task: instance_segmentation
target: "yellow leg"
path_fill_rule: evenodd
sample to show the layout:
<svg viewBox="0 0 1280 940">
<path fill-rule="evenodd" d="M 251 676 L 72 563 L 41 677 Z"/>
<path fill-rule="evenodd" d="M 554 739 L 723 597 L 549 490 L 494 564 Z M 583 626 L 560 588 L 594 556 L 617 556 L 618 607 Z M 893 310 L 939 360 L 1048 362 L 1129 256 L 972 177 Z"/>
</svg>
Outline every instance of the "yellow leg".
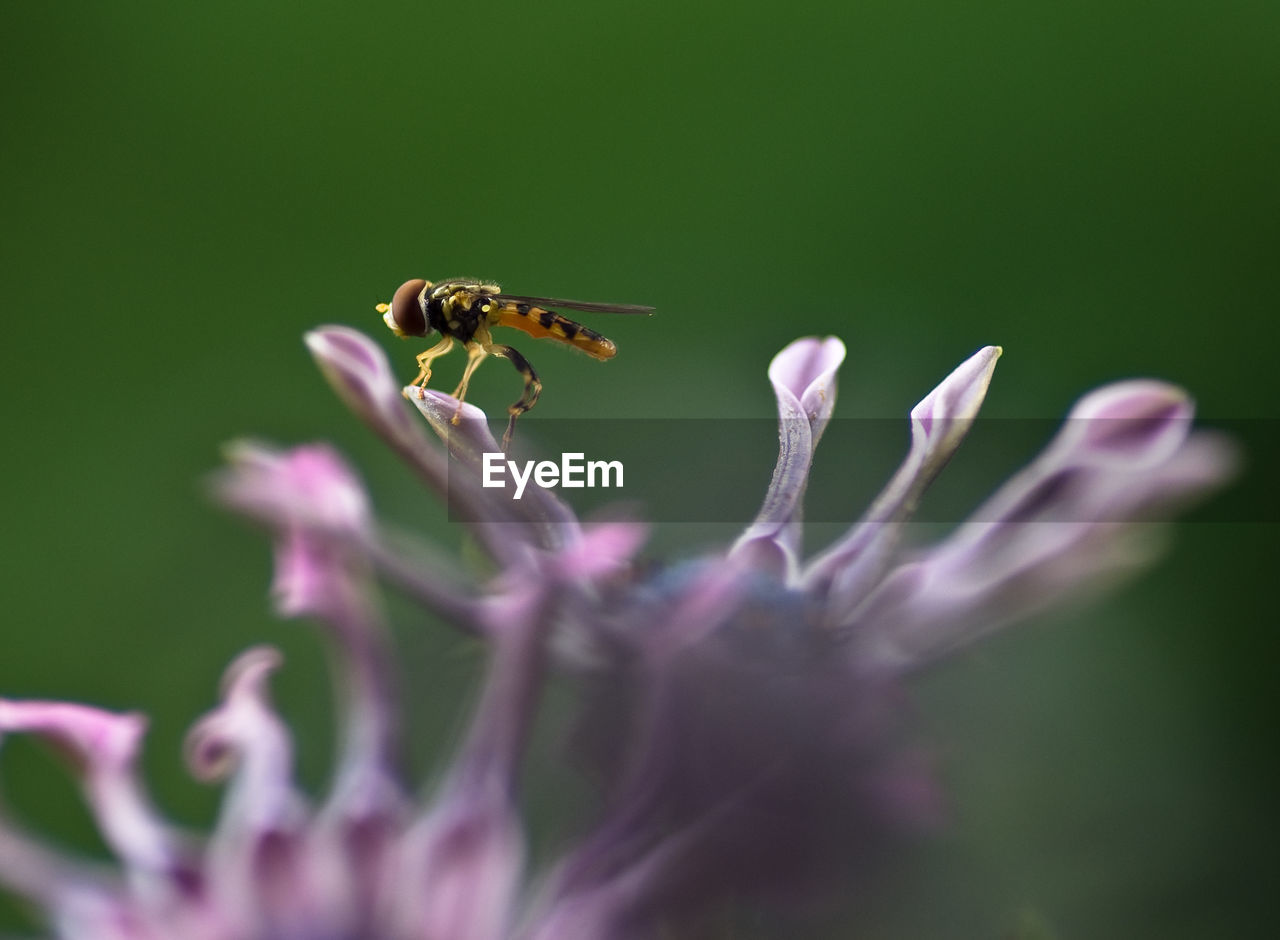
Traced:
<svg viewBox="0 0 1280 940">
<path fill-rule="evenodd" d="M 420 390 L 425 388 L 432 374 L 431 363 L 436 359 L 446 354 L 452 349 L 454 341 L 452 337 L 446 336 L 433 347 L 427 351 L 418 355 L 416 359 L 421 371 L 411 384 L 418 386 Z M 419 397 L 425 397 L 424 393 L 420 391 Z"/>
<path fill-rule="evenodd" d="M 460 422 L 461 407 L 466 395 L 471 377 L 478 366 L 488 355 L 488 351 L 481 345 L 477 343 L 468 343 L 468 362 L 460 381 L 452 396 L 458 400 L 458 408 L 452 420 L 452 424 L 456 425 Z"/>
</svg>

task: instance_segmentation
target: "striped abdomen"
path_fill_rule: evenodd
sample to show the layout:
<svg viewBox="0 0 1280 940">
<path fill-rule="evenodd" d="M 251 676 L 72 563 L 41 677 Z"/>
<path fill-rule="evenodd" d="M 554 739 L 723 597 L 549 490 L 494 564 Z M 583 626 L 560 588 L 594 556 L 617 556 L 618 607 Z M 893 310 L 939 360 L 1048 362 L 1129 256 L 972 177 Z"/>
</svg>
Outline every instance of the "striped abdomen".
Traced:
<svg viewBox="0 0 1280 940">
<path fill-rule="evenodd" d="M 518 329 L 536 338 L 551 338 L 568 344 L 595 358 L 603 360 L 613 358 L 617 350 L 613 342 L 600 334 L 570 319 L 552 311 L 525 303 L 505 302 L 500 308 L 496 324 Z"/>
</svg>

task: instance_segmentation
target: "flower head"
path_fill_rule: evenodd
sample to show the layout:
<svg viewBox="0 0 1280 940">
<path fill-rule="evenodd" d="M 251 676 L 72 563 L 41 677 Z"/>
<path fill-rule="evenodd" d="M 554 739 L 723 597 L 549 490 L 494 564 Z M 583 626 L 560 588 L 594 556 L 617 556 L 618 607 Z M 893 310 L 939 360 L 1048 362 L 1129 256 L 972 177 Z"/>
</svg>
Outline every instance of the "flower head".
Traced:
<svg viewBox="0 0 1280 940">
<path fill-rule="evenodd" d="M 844 346 L 837 338 L 797 340 L 768 368 L 780 411 L 780 455 L 758 517 L 729 550 L 661 570 L 632 563 L 646 532 L 634 521 L 583 525 L 557 496 L 535 487 L 519 502 L 480 486 L 482 454 L 498 451 L 482 411 L 431 391 L 408 396 L 442 446 L 410 414 L 378 347 L 355 331 L 331 326 L 308 335 L 308 345 L 339 394 L 463 520 L 494 564 L 494 575 L 478 581 L 434 547 L 383 529 L 355 473 L 326 445 L 281 449 L 240 443 L 215 489 L 224 502 L 268 527 L 276 544 L 275 596 L 280 614 L 319 623 L 334 653 L 342 698 L 340 750 L 330 789 L 317 803 L 293 779 L 291 734 L 272 707 L 268 684 L 281 656 L 265 646 L 244 652 L 228 669 L 219 705 L 190 732 L 186 758 L 197 777 L 228 782 L 219 822 L 204 841 L 178 834 L 151 806 L 135 771 L 144 719 L 61 703 L 0 701 L 0 734 L 38 734 L 67 753 L 120 869 L 116 872 L 64 857 L 0 816 L 0 882 L 39 904 L 59 938 L 242 940 L 453 940 L 631 938 L 682 928 L 725 897 L 785 903 L 848 885 L 902 829 L 936 819 L 939 801 L 933 779 L 903 733 L 904 681 L 910 673 L 992 629 L 1132 570 L 1152 557 L 1148 520 L 1219 484 L 1231 470 L 1231 451 L 1218 439 L 1191 430 L 1192 405 L 1183 391 L 1156 381 L 1119 382 L 1084 397 L 1051 445 L 938 545 L 906 552 L 901 535 L 921 496 L 972 427 L 1001 351 L 979 349 L 911 411 L 908 456 L 856 526 L 815 558 L 800 558 L 801 508 L 812 458 L 833 411 Z M 488 644 L 489 670 L 465 738 L 428 799 L 414 800 L 398 768 L 396 672 L 375 586 L 381 580 Z M 571 674 L 582 699 L 576 751 L 599 787 L 599 806 L 532 892 L 518 807 L 519 775 L 540 690 L 550 670 Z"/>
</svg>

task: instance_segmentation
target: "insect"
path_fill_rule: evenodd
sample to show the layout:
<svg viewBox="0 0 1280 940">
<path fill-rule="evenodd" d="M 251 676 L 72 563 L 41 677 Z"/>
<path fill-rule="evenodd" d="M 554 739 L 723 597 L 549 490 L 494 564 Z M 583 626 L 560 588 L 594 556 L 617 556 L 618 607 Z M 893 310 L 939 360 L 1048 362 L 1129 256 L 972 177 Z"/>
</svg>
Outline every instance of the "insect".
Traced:
<svg viewBox="0 0 1280 940">
<path fill-rule="evenodd" d="M 616 355 L 616 345 L 604 336 L 547 308 L 555 307 L 579 311 L 650 315 L 654 308 L 644 306 L 590 303 L 503 293 L 499 285 L 473 279 L 459 278 L 433 283 L 423 279 L 409 279 L 397 289 L 390 304 L 377 305 L 386 325 L 400 338 L 427 337 L 437 332 L 441 337 L 437 344 L 416 357 L 420 371 L 413 384 L 424 390 L 432 374 L 432 362 L 450 351 L 456 340 L 468 351 L 468 360 L 461 381 L 452 395 L 462 404 L 473 372 L 485 358 L 492 355 L 507 359 L 524 378 L 523 396 L 508 408 L 509 422 L 501 445 L 506 452 L 517 418 L 535 406 L 543 385 L 528 360 L 512 346 L 493 342 L 490 330 L 497 325 L 517 328 L 536 338 L 550 338 L 580 350 L 597 359 L 606 360 Z M 459 421 L 460 409 L 453 422 Z"/>
</svg>

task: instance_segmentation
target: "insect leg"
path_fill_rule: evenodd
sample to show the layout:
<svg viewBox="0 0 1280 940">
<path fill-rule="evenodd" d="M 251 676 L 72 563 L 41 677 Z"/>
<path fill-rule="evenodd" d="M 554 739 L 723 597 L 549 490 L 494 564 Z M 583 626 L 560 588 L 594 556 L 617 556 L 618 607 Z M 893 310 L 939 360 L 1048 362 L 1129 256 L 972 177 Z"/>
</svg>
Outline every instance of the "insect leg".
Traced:
<svg viewBox="0 0 1280 940">
<path fill-rule="evenodd" d="M 425 388 L 432 374 L 431 363 L 451 350 L 454 341 L 452 337 L 446 336 L 437 344 L 427 351 L 418 355 L 416 359 L 420 368 L 419 374 L 411 384 L 417 385 L 421 389 Z M 419 397 L 425 397 L 421 392 Z"/>
<path fill-rule="evenodd" d="M 468 389 L 469 382 L 473 373 L 478 366 L 489 354 L 488 350 L 480 343 L 467 343 L 468 353 L 468 362 L 459 384 L 453 393 L 453 397 L 458 400 L 458 408 L 452 420 L 454 425 L 459 424 L 462 404 Z"/>
<path fill-rule="evenodd" d="M 507 359 L 524 378 L 524 390 L 520 399 L 508 408 L 510 418 L 502 443 L 503 452 L 507 451 L 516 420 L 522 414 L 530 410 L 536 403 L 542 390 L 542 385 L 535 371 L 525 357 L 511 346 L 500 344 L 490 344 L 485 347 L 488 353 Z"/>
</svg>

